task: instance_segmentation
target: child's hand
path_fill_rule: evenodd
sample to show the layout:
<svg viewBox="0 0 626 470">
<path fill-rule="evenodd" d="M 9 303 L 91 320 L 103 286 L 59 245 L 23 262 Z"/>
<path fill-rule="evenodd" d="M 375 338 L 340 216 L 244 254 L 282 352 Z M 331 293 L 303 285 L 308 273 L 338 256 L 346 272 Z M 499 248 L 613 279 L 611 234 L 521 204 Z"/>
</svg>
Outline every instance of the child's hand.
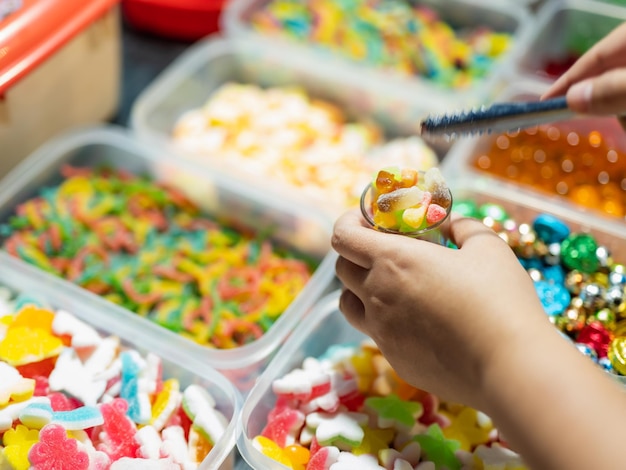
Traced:
<svg viewBox="0 0 626 470">
<path fill-rule="evenodd" d="M 548 321 L 534 289 L 531 279 L 507 244 L 493 231 L 477 220 L 453 217 L 450 226 L 450 237 L 459 246 L 457 250 L 399 235 L 384 234 L 364 225 L 359 211 L 351 211 L 339 218 L 335 225 L 332 245 L 339 254 L 335 272 L 346 288 L 340 298 L 340 308 L 350 323 L 373 338 L 396 371 L 411 384 L 453 400 L 478 406 L 484 394 L 482 389 L 483 374 L 515 348 L 526 348 L 529 335 L 544 327 L 556 331 Z"/>
</svg>

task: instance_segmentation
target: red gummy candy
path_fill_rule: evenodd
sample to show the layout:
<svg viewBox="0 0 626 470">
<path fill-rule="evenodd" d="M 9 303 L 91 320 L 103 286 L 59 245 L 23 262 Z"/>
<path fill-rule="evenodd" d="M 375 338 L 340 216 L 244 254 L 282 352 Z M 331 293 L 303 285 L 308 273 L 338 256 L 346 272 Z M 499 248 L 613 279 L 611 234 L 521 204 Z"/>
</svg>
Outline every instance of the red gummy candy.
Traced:
<svg viewBox="0 0 626 470">
<path fill-rule="evenodd" d="M 136 425 L 126 416 L 128 404 L 124 399 L 116 398 L 109 403 L 104 403 L 99 406 L 104 419 L 100 436 L 101 443 L 96 448 L 104 452 L 114 461 L 124 457 L 136 457 L 140 446 L 135 439 L 135 435 L 137 431 Z"/>
<path fill-rule="evenodd" d="M 89 458 L 88 454 L 78 448 L 78 442 L 74 439 L 67 437 L 67 431 L 60 425 L 50 424 L 43 427 L 39 434 L 39 442 L 33 445 L 28 454 L 28 458 L 31 464 L 31 470 L 87 470 L 89 467 Z"/>
<path fill-rule="evenodd" d="M 82 402 L 72 397 L 70 397 L 61 392 L 53 392 L 48 395 L 53 411 L 70 411 L 78 408 L 83 406 Z"/>
<path fill-rule="evenodd" d="M 35 379 L 35 387 L 33 395 L 36 396 L 44 396 L 48 395 L 49 391 L 49 384 L 48 377 L 44 376 L 35 376 L 30 378 Z"/>
<path fill-rule="evenodd" d="M 306 470 L 329 470 L 330 466 L 334 463 L 335 459 L 330 455 L 331 449 L 327 447 L 320 447 L 315 454 L 311 454 L 309 462 L 307 463 Z M 338 453 L 336 447 L 335 449 Z"/>
<path fill-rule="evenodd" d="M 261 435 L 273 441 L 282 448 L 294 443 L 295 439 L 304 424 L 305 418 L 304 413 L 294 409 L 284 408 L 281 412 L 276 414 L 272 419 L 268 419 L 268 422 Z"/>
<path fill-rule="evenodd" d="M 355 390 L 339 398 L 340 404 L 345 406 L 349 411 L 356 412 L 360 411 L 364 403 L 366 396 L 357 390 Z"/>
<path fill-rule="evenodd" d="M 48 377 L 51 373 L 55 366 L 56 362 L 58 356 L 54 356 L 37 362 L 16 366 L 16 368 L 24 378 L 34 378 L 40 376 Z"/>
</svg>

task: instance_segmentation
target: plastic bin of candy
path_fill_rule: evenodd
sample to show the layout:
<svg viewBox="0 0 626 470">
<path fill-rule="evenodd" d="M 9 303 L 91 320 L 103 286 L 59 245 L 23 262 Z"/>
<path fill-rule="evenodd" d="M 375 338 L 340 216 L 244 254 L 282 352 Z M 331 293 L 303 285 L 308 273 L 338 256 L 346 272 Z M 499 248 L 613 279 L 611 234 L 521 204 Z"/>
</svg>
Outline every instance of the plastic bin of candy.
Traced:
<svg viewBox="0 0 626 470">
<path fill-rule="evenodd" d="M 623 337 L 626 275 L 623 264 L 626 260 L 626 243 L 608 230 L 553 212 L 511 192 L 500 192 L 473 182 L 467 182 L 454 188 L 455 211 L 481 219 L 507 238 L 519 259 L 536 281 L 537 293 L 545 301 L 546 314 L 566 339 L 619 381 L 623 382 L 623 372 L 617 374 L 609 357 L 612 339 Z M 333 393 L 323 394 L 325 381 L 319 371 L 330 361 L 344 361 L 355 354 L 349 349 L 367 339 L 364 335 L 351 327 L 338 308 L 339 290 L 320 300 L 314 312 L 305 319 L 275 356 L 245 400 L 240 418 L 241 430 L 236 443 L 240 453 L 253 469 L 283 469 L 277 461 L 283 459 L 312 458 L 314 444 L 308 446 L 320 415 L 308 418 L 317 411 L 328 409 L 326 425 L 340 412 L 333 404 L 337 399 L 351 411 L 361 412 L 358 403 L 362 403 L 351 392 L 355 387 L 336 378 L 330 380 Z M 399 396 L 411 396 L 411 388 L 386 368 L 381 360 L 368 373 L 365 364 L 372 359 L 365 351 L 339 371 L 342 378 L 357 375 L 357 383 L 365 384 L 365 390 L 378 390 L 379 397 L 392 392 Z M 587 253 L 584 271 L 571 268 L 567 250 L 579 242 L 604 248 Z M 559 232 L 565 238 L 560 241 L 561 253 L 540 248 L 557 243 L 551 237 Z M 346 451 L 356 444 L 348 436 L 355 435 L 346 431 L 338 447 Z M 443 423 L 439 423 L 445 437 L 465 441 Z M 425 433 L 433 416 L 429 413 L 430 418 L 419 417 Z M 355 454 L 368 453 L 367 447 L 376 445 L 370 439 Z M 311 453 L 302 452 L 286 435 L 295 437 L 294 443 L 303 444 Z M 511 468 L 526 468 L 511 454 Z M 337 452 L 329 452 L 323 459 L 337 459 Z M 291 411 L 291 402 L 307 417 Z M 480 457 L 481 450 L 470 446 L 470 451 Z M 382 433 L 377 437 L 393 442 L 391 437 Z M 430 401 L 430 409 L 423 403 L 423 413 L 434 408 Z M 391 468 L 387 462 L 378 461 L 383 468 Z M 571 288 L 570 294 L 564 294 L 565 285 Z M 549 296 L 548 288 L 555 289 L 553 297 Z M 440 404 L 439 412 L 450 412 Z M 482 429 L 493 437 L 493 429 Z M 364 462 L 352 461 L 354 468 Z M 301 371 L 289 376 L 296 368 Z M 413 469 L 417 461 L 410 461 Z M 404 402 L 400 407 L 409 408 Z"/>
<path fill-rule="evenodd" d="M 301 5 L 275 0 L 233 0 L 223 12 L 223 28 L 231 37 L 268 38 L 278 47 L 288 47 L 297 55 L 306 54 L 314 63 L 330 62 L 338 68 L 350 70 L 357 82 L 373 89 L 399 89 L 407 101 L 420 108 L 425 113 L 446 111 L 450 108 L 478 105 L 490 100 L 505 74 L 512 66 L 531 29 L 532 17 L 526 5 L 496 0 L 491 1 L 457 0 L 446 1 L 430 0 L 390 2 L 305 2 Z"/>
<path fill-rule="evenodd" d="M 551 82 L 567 70 L 575 61 L 579 57 L 613 29 L 626 20 L 626 9 L 608 2 L 600 2 L 592 0 L 556 0 L 546 2 L 537 13 L 534 29 L 523 46 L 516 67 L 521 74 Z"/>
<path fill-rule="evenodd" d="M 7 177 L 0 188 L 0 220 L 4 227 L 2 248 L 22 260 L 73 282 L 65 281 L 69 288 L 80 284 L 84 299 L 108 312 L 109 316 L 148 333 L 185 354 L 219 370 L 243 391 L 251 385 L 274 351 L 334 280 L 334 256 L 330 250 L 332 220 L 233 183 L 225 176 L 167 158 L 159 151 L 134 140 L 126 130 L 105 127 L 83 130 L 60 137 L 42 147 Z M 58 227 L 52 229 L 40 216 Z M 42 245 L 30 244 L 38 237 Z"/>
<path fill-rule="evenodd" d="M 242 405 L 241 394 L 223 375 L 205 363 L 189 357 L 170 347 L 167 340 L 126 323 L 80 294 L 75 286 L 68 286 L 60 279 L 52 278 L 4 253 L 0 253 L 0 278 L 2 327 L 0 331 L 0 391 L 0 441 L 4 440 L 4 448 L 0 446 L 0 461 L 10 468 L 26 468 L 29 452 L 35 444 L 39 448 L 30 455 L 30 463 L 38 468 L 58 468 L 59 462 L 80 464 L 88 457 L 90 466 L 131 463 L 128 459 L 141 458 L 134 463 L 161 468 L 163 463 L 185 463 L 185 468 L 230 469 L 234 466 L 237 418 Z M 72 438 L 64 444 L 54 430 L 60 424 Z M 204 410 L 207 420 L 196 419 L 199 410 Z M 72 441 L 79 444 L 73 451 Z"/>
<path fill-rule="evenodd" d="M 443 162 L 441 169 L 451 185 L 457 180 L 476 180 L 486 187 L 492 185 L 499 190 L 515 191 L 524 197 L 535 200 L 536 207 L 550 206 L 561 212 L 571 213 L 576 217 L 590 220 L 592 225 L 605 225 L 618 236 L 622 236 L 626 212 L 626 136 L 617 119 L 610 117 L 577 117 L 572 119 L 539 126 L 518 132 L 467 138 L 455 143 Z M 501 101 L 537 99 L 547 87 L 542 81 L 513 81 L 511 85 L 501 96 Z"/>
<path fill-rule="evenodd" d="M 311 206 L 334 216 L 349 206 L 357 206 L 361 189 L 381 166 L 408 161 L 405 165 L 425 169 L 436 164 L 447 148 L 447 143 L 432 149 L 417 136 L 420 122 L 420 111 L 402 94 L 398 95 L 392 87 L 371 93 L 347 71 L 326 63 L 315 63 L 305 56 L 292 53 L 264 40 L 221 38 L 216 36 L 195 44 L 143 91 L 133 106 L 131 124 L 138 137 L 185 159 L 191 159 L 227 172 L 234 179 L 289 200 L 298 205 Z"/>
</svg>

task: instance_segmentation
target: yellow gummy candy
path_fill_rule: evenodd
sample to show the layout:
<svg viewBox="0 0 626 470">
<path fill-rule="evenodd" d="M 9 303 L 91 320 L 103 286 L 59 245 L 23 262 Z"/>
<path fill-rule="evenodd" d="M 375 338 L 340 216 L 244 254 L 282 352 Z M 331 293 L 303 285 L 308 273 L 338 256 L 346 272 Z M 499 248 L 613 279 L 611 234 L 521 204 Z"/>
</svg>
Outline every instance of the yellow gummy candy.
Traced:
<svg viewBox="0 0 626 470">
<path fill-rule="evenodd" d="M 52 330 L 52 324 L 54 317 L 54 312 L 47 309 L 40 308 L 33 305 L 25 305 L 15 316 L 13 322 L 9 325 L 9 329 L 20 327 L 38 328 L 50 333 Z"/>
<path fill-rule="evenodd" d="M 40 361 L 44 359 L 56 356 L 60 353 L 64 346 L 61 340 L 44 330 L 37 328 L 33 329 L 25 327 L 15 327 L 8 330 L 6 335 L 0 343 L 0 359 L 6 361 L 9 365 L 18 366 Z"/>
<path fill-rule="evenodd" d="M 256 436 L 253 441 L 253 445 L 264 455 L 284 465 L 289 469 L 293 469 L 292 462 L 281 447 L 273 441 L 263 436 Z"/>
<path fill-rule="evenodd" d="M 172 378 L 167 380 L 163 383 L 163 387 L 161 391 L 158 395 L 152 407 L 152 416 L 150 424 L 152 424 L 157 430 L 161 430 L 178 406 L 181 400 L 180 385 L 177 379 Z"/>
<path fill-rule="evenodd" d="M 7 430 L 3 437 L 3 443 L 5 447 L 2 451 L 2 454 L 9 467 L 15 470 L 27 470 L 31 467 L 28 458 L 28 453 L 30 449 L 39 439 L 39 431 L 35 429 L 31 430 L 20 423 L 16 428 Z"/>
</svg>

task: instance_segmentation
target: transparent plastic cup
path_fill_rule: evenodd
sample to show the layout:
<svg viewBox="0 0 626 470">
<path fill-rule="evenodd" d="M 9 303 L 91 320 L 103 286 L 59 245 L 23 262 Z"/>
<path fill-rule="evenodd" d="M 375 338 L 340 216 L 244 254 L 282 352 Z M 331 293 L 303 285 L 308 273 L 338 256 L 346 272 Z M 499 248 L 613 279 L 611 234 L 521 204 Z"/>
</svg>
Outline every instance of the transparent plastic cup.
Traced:
<svg viewBox="0 0 626 470">
<path fill-rule="evenodd" d="M 373 184 L 368 184 L 364 189 L 361 197 L 360 204 L 361 213 L 367 222 L 375 229 L 381 232 L 406 236 L 417 239 L 424 240 L 446 246 L 448 242 L 447 236 L 450 217 L 452 210 L 452 194 L 449 189 L 450 203 L 446 208 L 446 213 L 444 218 L 437 222 L 413 231 L 400 229 L 392 229 L 375 222 L 374 214 L 372 209 L 375 202 L 373 199 L 375 189 Z M 424 174 L 420 172 L 420 177 Z"/>
</svg>

